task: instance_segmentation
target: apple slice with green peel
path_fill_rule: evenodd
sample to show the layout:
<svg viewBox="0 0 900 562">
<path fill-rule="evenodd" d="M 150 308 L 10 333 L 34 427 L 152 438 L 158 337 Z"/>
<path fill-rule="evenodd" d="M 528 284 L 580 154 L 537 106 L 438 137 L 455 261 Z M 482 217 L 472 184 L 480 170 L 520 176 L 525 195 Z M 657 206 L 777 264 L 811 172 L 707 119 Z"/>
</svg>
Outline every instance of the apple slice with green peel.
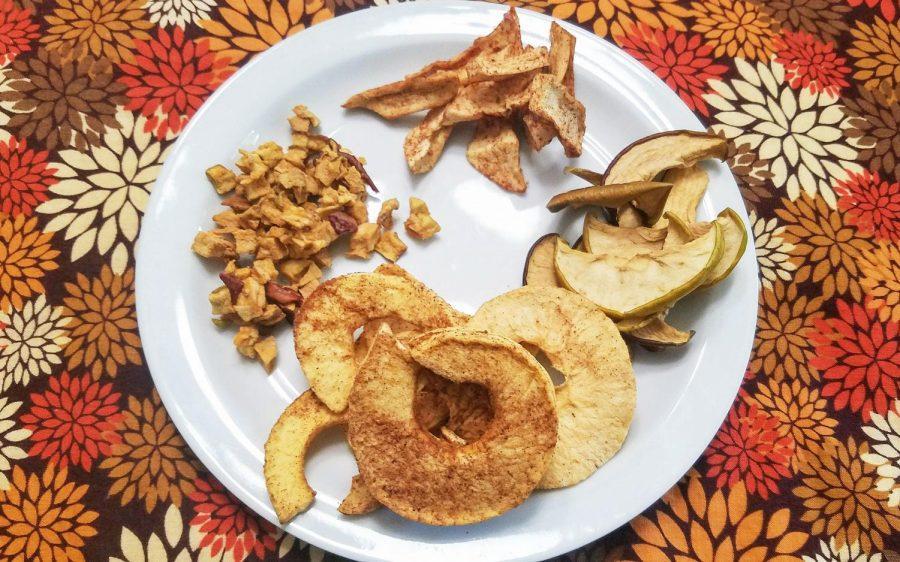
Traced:
<svg viewBox="0 0 900 562">
<path fill-rule="evenodd" d="M 548 201 L 547 208 L 553 213 L 568 207 L 578 207 L 589 205 L 608 207 L 618 207 L 649 193 L 660 194 L 665 194 L 671 189 L 672 185 L 667 183 L 647 181 L 632 182 L 617 184 L 595 185 L 568 191 L 554 196 Z"/>
<path fill-rule="evenodd" d="M 682 331 L 668 324 L 663 317 L 663 313 L 650 318 L 646 324 L 628 332 L 628 337 L 645 347 L 651 350 L 657 350 L 667 347 L 676 347 L 688 343 L 694 334 L 694 330 L 688 331 Z"/>
<path fill-rule="evenodd" d="M 629 333 L 645 326 L 656 318 L 656 314 L 652 314 L 647 316 L 630 318 L 623 319 L 615 322 L 617 329 L 622 333 Z"/>
<path fill-rule="evenodd" d="M 667 226 L 666 213 L 674 214 L 687 223 L 695 222 L 698 205 L 706 191 L 709 181 L 709 177 L 706 171 L 698 165 L 685 168 L 676 168 L 667 171 L 664 176 L 665 181 L 673 185 L 665 199 L 657 202 L 652 202 L 648 200 L 637 201 L 637 206 L 648 215 L 650 224 L 655 228 L 663 228 Z"/>
<path fill-rule="evenodd" d="M 746 250 L 748 239 L 747 230 L 740 216 L 731 208 L 727 208 L 718 214 L 713 223 L 706 222 L 696 223 L 686 223 L 676 215 L 668 213 L 665 215 L 669 224 L 668 233 L 664 243 L 664 248 L 669 248 L 687 243 L 703 235 L 710 230 L 712 224 L 718 224 L 721 228 L 723 236 L 724 248 L 722 258 L 710 272 L 708 279 L 702 285 L 706 287 L 714 285 L 726 278 L 736 266 Z"/>
<path fill-rule="evenodd" d="M 583 244 L 586 252 L 602 254 L 618 248 L 623 249 L 629 245 L 633 246 L 636 253 L 645 253 L 662 248 L 668 232 L 664 229 L 653 229 L 645 227 L 625 228 L 611 225 L 590 214 L 585 217 L 583 229 Z"/>
<path fill-rule="evenodd" d="M 604 174 L 583 168 L 566 166 L 564 169 L 565 172 L 576 176 L 594 185 L 602 185 Z"/>
<path fill-rule="evenodd" d="M 556 240 L 560 237 L 556 234 L 552 233 L 543 236 L 534 243 L 527 254 L 523 276 L 523 285 L 536 286 L 559 287 L 563 286 L 558 282 L 554 261 L 554 256 L 556 249 Z"/>
<path fill-rule="evenodd" d="M 723 237 L 719 223 L 713 223 L 713 228 L 705 234 L 683 245 L 660 249 L 646 254 L 631 255 L 628 250 L 601 254 L 592 254 L 571 249 L 564 241 L 557 239 L 555 265 L 559 281 L 567 288 L 579 293 L 600 306 L 609 315 L 615 319 L 629 318 L 648 315 L 662 310 L 703 283 L 722 255 Z"/>
</svg>

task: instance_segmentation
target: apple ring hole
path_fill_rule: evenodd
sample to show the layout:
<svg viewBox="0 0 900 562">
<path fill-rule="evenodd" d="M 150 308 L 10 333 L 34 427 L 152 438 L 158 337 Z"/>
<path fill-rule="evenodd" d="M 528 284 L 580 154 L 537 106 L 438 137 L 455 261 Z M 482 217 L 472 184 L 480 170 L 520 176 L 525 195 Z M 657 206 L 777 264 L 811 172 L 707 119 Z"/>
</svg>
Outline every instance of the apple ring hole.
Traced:
<svg viewBox="0 0 900 562">
<path fill-rule="evenodd" d="M 567 379 L 566 375 L 554 366 L 552 362 L 540 348 L 527 342 L 520 342 L 535 358 L 544 368 L 550 377 L 555 387 L 559 387 L 565 384 Z"/>
</svg>

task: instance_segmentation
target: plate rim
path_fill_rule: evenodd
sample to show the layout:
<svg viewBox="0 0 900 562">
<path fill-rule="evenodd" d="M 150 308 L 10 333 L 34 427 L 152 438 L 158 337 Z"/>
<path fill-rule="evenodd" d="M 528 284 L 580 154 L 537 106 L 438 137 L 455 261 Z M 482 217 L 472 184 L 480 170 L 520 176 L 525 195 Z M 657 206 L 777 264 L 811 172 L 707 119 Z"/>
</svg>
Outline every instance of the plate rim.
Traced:
<svg viewBox="0 0 900 562">
<path fill-rule="evenodd" d="M 195 432 L 195 425 L 185 418 L 180 408 L 171 408 L 174 399 L 167 384 L 160 384 L 154 373 L 153 365 L 161 365 L 156 346 L 143 344 L 146 340 L 142 337 L 143 351 L 153 384 L 172 421 L 191 450 L 213 476 L 248 509 L 295 537 L 332 553 L 354 559 L 377 562 L 384 558 L 369 555 L 366 550 L 346 545 L 300 527 L 279 524 L 272 510 L 258 509 L 260 502 L 211 456 Z M 326 34 L 332 26 L 346 25 L 345 21 L 372 17 L 371 12 L 410 11 L 449 8 L 470 10 L 480 8 L 493 14 L 505 12 L 509 6 L 479 0 L 421 0 L 363 8 L 332 18 L 284 39 L 244 64 L 209 96 L 191 118 L 170 148 L 170 152 L 154 184 L 161 186 L 172 181 L 173 162 L 201 118 L 231 86 L 263 61 L 313 31 Z M 678 476 L 672 483 L 666 479 L 651 492 L 640 495 L 651 499 L 634 513 L 619 514 L 613 527 L 605 529 L 596 528 L 574 540 L 556 542 L 547 549 L 514 558 L 521 561 L 538 561 L 569 552 L 602 538 L 639 515 L 659 499 L 684 476 Z M 580 38 L 602 43 L 616 55 L 625 59 L 628 65 L 638 69 L 640 76 L 673 96 L 690 116 L 696 130 L 704 130 L 697 116 L 659 77 L 622 49 L 606 39 L 567 21 L 520 7 L 518 13 L 557 23 Z M 145 288 L 151 266 L 140 243 L 155 229 L 146 225 L 146 218 L 153 216 L 162 196 L 161 189 L 153 189 L 143 216 L 140 233 L 135 245 L 135 302 L 139 333 L 151 333 L 146 323 L 147 314 L 140 313 L 148 306 Z M 735 376 L 730 400 L 717 409 L 718 424 L 711 430 L 703 433 L 703 439 L 691 439 L 705 444 L 696 452 L 684 457 L 689 460 L 678 466 L 677 474 L 683 475 L 695 464 L 726 418 L 744 378 Z M 744 339 L 742 355 L 749 361 L 757 325 L 754 317 L 749 335 Z M 760 284 L 758 264 L 755 258 L 749 260 L 750 251 L 741 260 L 752 263 L 757 307 Z M 752 228 L 748 228 L 748 248 L 752 250 L 754 238 Z M 748 216 L 745 204 L 741 198 L 742 217 Z M 739 187 L 732 173 L 730 180 L 736 191 Z"/>
</svg>

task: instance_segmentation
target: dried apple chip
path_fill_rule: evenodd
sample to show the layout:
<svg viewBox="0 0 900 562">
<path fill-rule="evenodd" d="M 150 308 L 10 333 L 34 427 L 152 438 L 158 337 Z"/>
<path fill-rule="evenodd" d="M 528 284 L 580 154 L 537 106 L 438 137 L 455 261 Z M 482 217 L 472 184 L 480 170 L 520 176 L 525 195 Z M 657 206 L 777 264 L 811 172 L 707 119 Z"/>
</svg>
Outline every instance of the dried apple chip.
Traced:
<svg viewBox="0 0 900 562">
<path fill-rule="evenodd" d="M 303 371 L 316 395 L 334 412 L 344 411 L 356 372 L 353 333 L 372 319 L 393 317 L 416 326 L 421 330 L 457 325 L 467 317 L 458 312 L 422 283 L 407 275 L 376 273 L 356 273 L 333 278 L 319 286 L 305 301 L 295 317 L 294 326 L 295 350 Z"/>
<path fill-rule="evenodd" d="M 607 207 L 617 207 L 629 202 L 645 194 L 660 192 L 665 193 L 672 188 L 672 184 L 662 182 L 644 181 L 637 181 L 618 184 L 598 185 L 575 189 L 556 195 L 548 201 L 547 208 L 553 213 L 568 207 L 578 207 L 588 205 Z"/>
<path fill-rule="evenodd" d="M 585 479 L 615 454 L 624 442 L 636 406 L 636 385 L 627 347 L 615 325 L 598 306 L 582 296 L 562 288 L 526 286 L 501 295 L 483 304 L 468 323 L 467 328 L 487 331 L 540 349 L 554 367 L 565 376 L 565 383 L 555 388 L 559 423 L 557 444 L 539 487 L 544 489 L 570 486 Z"/>
<path fill-rule="evenodd" d="M 462 122 L 479 120 L 486 116 L 505 117 L 510 115 L 513 111 L 527 106 L 531 95 L 530 87 L 533 77 L 533 73 L 526 73 L 502 80 L 474 83 L 462 87 L 452 101 L 445 106 L 443 116 L 442 125 L 447 126 Z"/>
<path fill-rule="evenodd" d="M 467 149 L 467 159 L 473 167 L 494 183 L 508 191 L 515 192 L 524 192 L 527 186 L 520 164 L 519 141 L 511 124 L 508 119 L 486 118 L 479 121 L 474 136 Z"/>
<path fill-rule="evenodd" d="M 432 169 L 442 154 L 445 144 L 452 131 L 452 126 L 446 126 L 442 124 L 446 108 L 436 108 L 431 110 L 419 124 L 409 131 L 404 142 L 404 152 L 409 169 L 415 174 L 426 173 Z"/>
<path fill-rule="evenodd" d="M 361 515 L 373 512 L 381 506 L 381 505 L 371 494 L 359 474 L 352 477 L 350 489 L 336 510 L 345 515 Z"/>
<path fill-rule="evenodd" d="M 557 234 L 553 233 L 542 236 L 534 243 L 527 254 L 525 268 L 523 274 L 523 285 L 535 286 L 560 287 L 554 264 Z"/>
<path fill-rule="evenodd" d="M 509 49 L 505 49 L 491 55 L 480 57 L 472 61 L 465 69 L 464 83 L 471 83 L 500 80 L 541 69 L 548 64 L 548 51 L 542 47 L 537 48 L 529 46 L 518 53 L 511 53 Z"/>
<path fill-rule="evenodd" d="M 529 111 L 552 123 L 565 150 L 565 154 L 570 157 L 580 156 L 582 149 L 582 142 L 585 131 L 585 109 L 583 104 L 579 101 L 561 84 L 556 82 L 551 75 L 538 75 L 532 81 L 532 93 L 528 106 Z"/>
<path fill-rule="evenodd" d="M 348 414 L 348 439 L 369 492 L 382 504 L 405 518 L 432 525 L 459 525 L 479 522 L 499 515 L 523 502 L 541 479 L 556 443 L 557 419 L 553 385 L 544 369 L 522 346 L 499 336 L 457 328 L 435 330 L 417 339 L 409 350 L 397 341 L 386 326 L 381 328 L 353 386 Z M 458 383 L 468 382 L 485 385 L 498 405 L 494 419 L 478 442 L 460 446 L 437 438 L 420 427 L 412 414 L 418 369 L 425 368 Z"/>
<path fill-rule="evenodd" d="M 308 508 L 314 499 L 315 491 L 309 486 L 304 473 L 305 455 L 314 438 L 325 429 L 346 423 L 344 415 L 334 413 L 321 402 L 312 391 L 308 390 L 302 394 L 284 410 L 271 430 L 264 448 L 265 452 L 264 475 L 267 489 L 277 516 L 280 522 L 285 523 Z"/>
</svg>

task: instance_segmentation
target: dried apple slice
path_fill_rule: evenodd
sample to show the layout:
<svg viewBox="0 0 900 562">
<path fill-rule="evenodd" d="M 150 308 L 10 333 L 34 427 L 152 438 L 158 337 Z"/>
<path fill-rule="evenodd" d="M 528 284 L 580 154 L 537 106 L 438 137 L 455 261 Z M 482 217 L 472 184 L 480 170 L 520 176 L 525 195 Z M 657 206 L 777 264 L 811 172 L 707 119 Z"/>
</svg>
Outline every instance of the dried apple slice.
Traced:
<svg viewBox="0 0 900 562">
<path fill-rule="evenodd" d="M 550 32 L 549 73 L 557 81 L 563 84 L 570 93 L 574 96 L 574 59 L 575 37 L 553 21 Z M 556 131 L 552 123 L 527 110 L 522 117 L 526 140 L 533 149 L 538 151 L 551 142 L 556 135 Z"/>
<path fill-rule="evenodd" d="M 622 319 L 615 322 L 617 329 L 622 333 L 628 333 L 634 330 L 636 330 L 650 323 L 656 316 L 656 314 L 652 314 L 647 316 L 628 318 Z"/>
<path fill-rule="evenodd" d="M 508 48 L 487 56 L 480 57 L 470 63 L 464 70 L 464 83 L 471 83 L 500 80 L 541 69 L 548 64 L 548 53 L 546 48 L 542 47 L 537 48 L 529 46 L 519 53 L 512 53 Z"/>
<path fill-rule="evenodd" d="M 650 318 L 652 319 L 645 325 L 629 331 L 627 336 L 648 349 L 655 350 L 668 347 L 676 347 L 688 343 L 695 333 L 693 330 L 689 331 L 683 331 L 673 327 L 666 322 L 662 314 Z"/>
<path fill-rule="evenodd" d="M 558 239 L 555 255 L 555 266 L 561 283 L 567 288 L 581 294 L 601 307 L 607 314 L 616 319 L 644 316 L 662 310 L 703 283 L 711 269 L 721 257 L 723 246 L 721 228 L 716 224 L 708 233 L 684 245 L 658 250 L 645 254 L 633 255 L 629 249 L 619 252 L 611 252 L 601 255 L 582 252 L 572 249 L 562 241 Z"/>
<path fill-rule="evenodd" d="M 661 172 L 669 169 L 689 167 L 702 160 L 711 158 L 724 159 L 728 143 L 721 137 L 706 133 L 682 130 L 657 133 L 638 140 L 624 149 L 613 159 L 604 175 L 604 183 L 618 183 L 634 181 L 648 181 L 653 179 Z"/>
<path fill-rule="evenodd" d="M 642 195 L 653 192 L 667 192 L 673 186 L 669 183 L 648 181 L 638 181 L 619 184 L 598 185 L 575 189 L 553 196 L 547 204 L 547 208 L 553 213 L 567 207 L 578 207 L 588 205 L 608 207 L 617 207 L 629 202 Z"/>
<path fill-rule="evenodd" d="M 593 171 L 583 168 L 566 166 L 564 169 L 565 172 L 576 176 L 594 185 L 603 185 L 604 174 Z"/>
<path fill-rule="evenodd" d="M 709 177 L 706 171 L 698 165 L 685 168 L 675 168 L 667 171 L 664 176 L 664 180 L 672 184 L 672 188 L 665 199 L 660 202 L 646 201 L 637 203 L 639 208 L 648 214 L 650 223 L 656 228 L 663 228 L 667 226 L 668 222 L 664 215 L 670 213 L 680 217 L 684 222 L 691 223 L 695 221 L 697 208 L 708 186 Z"/>
<path fill-rule="evenodd" d="M 405 139 L 403 149 L 409 169 L 414 174 L 426 173 L 432 169 L 440 157 L 446 142 L 452 131 L 452 126 L 442 126 L 444 108 L 436 108 L 431 110 L 417 126 L 410 130 Z"/>
<path fill-rule="evenodd" d="M 530 112 L 552 123 L 568 157 L 576 157 L 581 155 L 583 138 L 585 131 L 585 108 L 564 85 L 556 82 L 551 75 L 542 74 L 534 77 L 531 87 L 531 95 L 528 107 Z"/>
<path fill-rule="evenodd" d="M 554 259 L 556 248 L 556 240 L 560 237 L 552 232 L 541 237 L 533 244 L 528 253 L 523 274 L 523 285 L 534 286 L 560 287 L 555 268 Z"/>
<path fill-rule="evenodd" d="M 527 186 L 520 164 L 520 149 L 519 140 L 509 119 L 485 118 L 479 122 L 472 140 L 468 146 L 466 156 L 471 165 L 483 175 L 502 188 L 508 191 L 518 193 L 524 192 Z"/>
<path fill-rule="evenodd" d="M 667 233 L 666 229 L 654 229 L 645 227 L 625 228 L 608 224 L 593 215 L 589 214 L 585 217 L 583 229 L 583 242 L 585 251 L 591 253 L 604 254 L 617 249 L 623 249 L 629 245 L 633 245 L 636 253 L 645 253 L 663 248 Z"/>
<path fill-rule="evenodd" d="M 509 116 L 513 111 L 528 105 L 530 96 L 530 85 L 533 79 L 533 73 L 525 73 L 502 80 L 474 83 L 462 87 L 454 98 L 445 106 L 441 125 L 448 126 L 462 122 L 479 120 L 487 116 L 504 117 Z"/>
<path fill-rule="evenodd" d="M 374 511 L 382 505 L 373 497 L 364 483 L 361 476 L 358 474 L 352 477 L 350 490 L 342 501 L 337 510 L 344 515 L 363 515 Z"/>
<path fill-rule="evenodd" d="M 668 233 L 664 246 L 669 247 L 686 243 L 703 235 L 711 229 L 713 224 L 717 224 L 721 227 L 723 238 L 723 256 L 711 271 L 703 286 L 712 286 L 726 278 L 736 266 L 745 252 L 748 241 L 747 229 L 739 215 L 732 208 L 727 208 L 718 214 L 714 222 L 686 223 L 676 215 L 668 213 L 665 215 L 669 223 Z"/>
<path fill-rule="evenodd" d="M 315 491 L 309 486 L 304 473 L 305 455 L 314 438 L 325 429 L 344 424 L 346 420 L 343 414 L 335 414 L 321 402 L 311 390 L 307 390 L 290 404 L 282 413 L 271 430 L 264 447 L 265 460 L 264 467 L 264 476 L 267 490 L 279 521 L 284 523 L 309 508 L 315 497 Z"/>
</svg>

